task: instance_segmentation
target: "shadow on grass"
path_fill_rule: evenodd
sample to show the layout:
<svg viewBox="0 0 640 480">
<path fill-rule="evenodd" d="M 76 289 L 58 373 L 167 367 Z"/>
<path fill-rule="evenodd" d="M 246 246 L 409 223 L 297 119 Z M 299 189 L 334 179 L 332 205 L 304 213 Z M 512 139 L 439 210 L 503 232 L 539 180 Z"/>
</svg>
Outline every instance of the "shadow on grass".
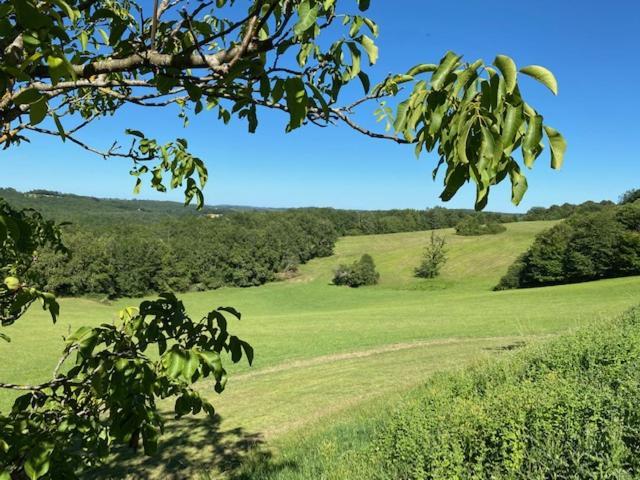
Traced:
<svg viewBox="0 0 640 480">
<path fill-rule="evenodd" d="M 483 350 L 499 352 L 510 351 L 511 351 L 523 348 L 527 345 L 526 342 L 522 341 L 517 341 L 511 344 L 494 347 L 487 347 Z"/>
<path fill-rule="evenodd" d="M 225 430 L 221 428 L 221 418 L 217 416 L 213 419 L 206 417 L 172 419 L 167 421 L 157 454 L 153 456 L 145 456 L 141 451 L 136 453 L 129 449 L 122 449 L 115 453 L 108 465 L 93 472 L 88 472 L 87 478 L 141 480 L 146 479 L 179 480 L 188 479 L 203 480 L 224 479 L 244 480 L 254 478 L 248 471 L 259 471 L 261 476 L 269 476 L 283 470 L 295 471 L 297 466 L 290 462 L 278 463 L 274 460 L 272 452 L 267 449 L 261 434 L 248 432 L 241 428 L 237 428 Z M 242 468 L 246 464 L 252 465 L 250 469 Z"/>
</svg>

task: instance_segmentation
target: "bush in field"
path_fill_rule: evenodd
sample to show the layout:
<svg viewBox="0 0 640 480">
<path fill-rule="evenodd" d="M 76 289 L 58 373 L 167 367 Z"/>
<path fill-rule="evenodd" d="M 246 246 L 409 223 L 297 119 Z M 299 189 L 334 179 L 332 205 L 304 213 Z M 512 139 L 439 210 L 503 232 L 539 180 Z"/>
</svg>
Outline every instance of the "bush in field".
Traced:
<svg viewBox="0 0 640 480">
<path fill-rule="evenodd" d="M 496 287 L 497 290 L 569 283 L 640 274 L 640 202 L 612 207 L 594 213 L 578 214 L 538 235 L 530 249 L 514 263 Z"/>
<path fill-rule="evenodd" d="M 415 270 L 415 276 L 422 278 L 434 278 L 438 276 L 447 259 L 445 245 L 446 247 L 446 242 L 445 238 L 437 235 L 432 231 L 430 239 L 430 242 L 425 249 L 421 263 Z"/>
<path fill-rule="evenodd" d="M 458 375 L 443 375 L 427 384 L 418 399 L 398 410 L 376 440 L 368 461 L 377 463 L 385 478 L 420 479 L 469 478 L 523 479 L 535 478 L 636 478 L 640 473 L 640 416 L 637 405 L 640 394 L 640 309 L 636 309 L 605 328 L 597 325 L 545 346 L 532 348 L 494 365 L 474 369 Z"/>
<path fill-rule="evenodd" d="M 362 286 L 373 285 L 377 284 L 380 276 L 376 270 L 374 260 L 369 254 L 364 254 L 359 260 L 350 265 L 340 265 L 334 274 L 333 285 L 344 285 L 355 288 Z"/>
<path fill-rule="evenodd" d="M 489 221 L 484 224 L 482 219 L 477 217 L 468 217 L 456 225 L 456 235 L 467 236 L 476 236 L 493 234 L 497 234 L 506 231 L 506 227 L 503 225 L 494 221 Z"/>
</svg>

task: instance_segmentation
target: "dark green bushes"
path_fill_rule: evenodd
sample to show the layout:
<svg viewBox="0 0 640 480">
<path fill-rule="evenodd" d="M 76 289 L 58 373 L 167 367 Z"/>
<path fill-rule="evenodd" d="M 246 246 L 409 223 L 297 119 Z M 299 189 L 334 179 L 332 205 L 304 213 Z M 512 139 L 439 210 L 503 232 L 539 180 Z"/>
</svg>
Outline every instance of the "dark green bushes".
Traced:
<svg viewBox="0 0 640 480">
<path fill-rule="evenodd" d="M 569 283 L 640 274 L 640 202 L 609 208 L 593 213 L 576 214 L 567 220 L 538 235 L 530 249 L 513 264 L 497 286 L 497 290 Z"/>
<path fill-rule="evenodd" d="M 364 254 L 359 260 L 350 265 L 340 265 L 335 272 L 333 280 L 333 285 L 344 285 L 356 288 L 362 286 L 373 285 L 377 284 L 380 276 L 376 270 L 374 261 L 370 255 Z"/>
<path fill-rule="evenodd" d="M 640 473 L 640 412 L 637 407 L 640 396 L 640 309 L 635 309 L 613 324 L 594 326 L 545 346 L 529 349 L 494 365 L 475 369 L 456 375 L 442 375 L 429 383 L 417 400 L 401 408 L 379 434 L 370 461 L 379 463 L 380 478 L 417 479 L 471 478 L 502 479 L 559 478 L 637 478 Z"/>
<path fill-rule="evenodd" d="M 497 234 L 506 231 L 506 226 L 491 220 L 488 221 L 481 217 L 468 217 L 456 225 L 456 234 L 463 236 L 475 236 Z"/>
</svg>

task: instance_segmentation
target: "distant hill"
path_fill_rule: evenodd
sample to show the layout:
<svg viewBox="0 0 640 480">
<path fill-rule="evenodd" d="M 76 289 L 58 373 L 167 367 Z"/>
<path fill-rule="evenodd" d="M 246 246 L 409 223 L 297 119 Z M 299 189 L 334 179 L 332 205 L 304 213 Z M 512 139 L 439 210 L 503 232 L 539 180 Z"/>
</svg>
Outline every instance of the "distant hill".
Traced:
<svg viewBox="0 0 640 480">
<path fill-rule="evenodd" d="M 200 211 L 193 206 L 184 206 L 181 202 L 148 200 L 132 200 L 90 197 L 41 189 L 24 192 L 20 192 L 11 188 L 0 188 L 0 196 L 17 208 L 32 208 L 38 210 L 46 217 L 61 222 L 103 223 L 110 219 L 130 219 L 139 222 L 155 222 L 164 218 L 171 217 L 193 216 L 206 215 L 215 216 L 231 212 L 239 212 L 265 210 L 257 207 L 228 205 L 212 206 L 206 206 Z"/>
</svg>

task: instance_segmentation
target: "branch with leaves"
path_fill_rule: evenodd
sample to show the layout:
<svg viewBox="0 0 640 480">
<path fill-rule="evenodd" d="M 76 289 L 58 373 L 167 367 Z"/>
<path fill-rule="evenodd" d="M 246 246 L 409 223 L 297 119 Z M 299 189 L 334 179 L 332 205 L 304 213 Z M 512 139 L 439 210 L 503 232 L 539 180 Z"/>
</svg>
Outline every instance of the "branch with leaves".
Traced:
<svg viewBox="0 0 640 480">
<path fill-rule="evenodd" d="M 25 141 L 33 134 L 54 135 L 104 157 L 122 157 L 154 165 L 133 169 L 139 189 L 142 172 L 150 173 L 152 189 L 184 187 L 190 175 L 175 174 L 174 168 L 186 169 L 179 162 L 167 161 L 159 149 L 140 157 L 135 146 L 124 150 L 116 141 L 109 149 L 89 144 L 79 136 L 84 128 L 103 117 L 114 115 L 125 105 L 159 108 L 175 105 L 185 125 L 191 116 L 215 110 L 214 119 L 227 123 L 234 117 L 246 120 L 251 133 L 258 127 L 260 109 L 276 109 L 288 115 L 287 132 L 308 124 L 342 124 L 367 137 L 414 145 L 416 153 L 436 152 L 439 167 L 445 166 L 443 200 L 448 200 L 468 181 L 476 186 L 476 209 L 485 207 L 491 187 L 507 178 L 512 182 L 512 201 L 518 205 L 527 188 L 523 168 L 530 168 L 543 151 L 545 136 L 551 149 L 553 169 L 561 166 L 566 144 L 559 132 L 543 123 L 543 116 L 523 99 L 519 74 L 533 77 L 557 93 L 557 83 L 552 73 L 539 65 L 517 69 L 514 60 L 499 54 L 491 65 L 480 61 L 469 63 L 450 51 L 436 64 L 420 64 L 404 73 L 391 75 L 373 86 L 364 65 L 373 66 L 378 61 L 377 24 L 362 14 L 370 7 L 367 1 L 354 2 L 351 8 L 346 0 L 272 0 L 197 2 L 170 1 L 154 2 L 154 11 L 146 14 L 136 2 L 61 0 L 46 2 L 27 0 L 0 5 L 0 46 L 6 54 L 0 72 L 0 143 L 6 147 Z M 384 129 L 377 131 L 358 122 L 358 111 L 371 103 Z M 343 103 L 345 87 L 354 81 L 361 83 L 364 97 Z M 201 201 L 202 182 L 186 184 L 187 199 Z"/>
</svg>

